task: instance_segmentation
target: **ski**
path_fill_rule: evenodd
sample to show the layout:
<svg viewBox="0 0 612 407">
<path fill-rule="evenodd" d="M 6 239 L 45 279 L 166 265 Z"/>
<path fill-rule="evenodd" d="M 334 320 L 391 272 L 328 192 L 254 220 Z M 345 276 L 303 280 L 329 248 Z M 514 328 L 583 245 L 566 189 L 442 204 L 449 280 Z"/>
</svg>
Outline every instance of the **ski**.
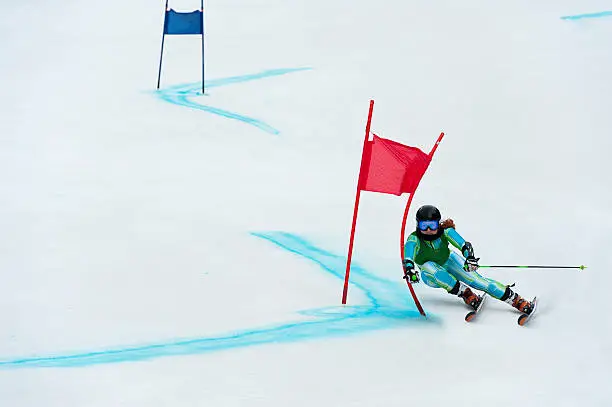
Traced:
<svg viewBox="0 0 612 407">
<path fill-rule="evenodd" d="M 480 303 L 478 305 L 476 309 L 467 313 L 465 317 L 465 321 L 468 322 L 472 321 L 480 310 L 485 301 L 485 300 L 488 295 L 485 291 L 481 297 Z"/>
<path fill-rule="evenodd" d="M 534 297 L 533 301 L 532 299 L 533 308 L 530 314 L 523 314 L 519 317 L 517 321 L 520 326 L 524 326 L 534 315 L 536 313 L 537 307 L 537 297 Z"/>
</svg>

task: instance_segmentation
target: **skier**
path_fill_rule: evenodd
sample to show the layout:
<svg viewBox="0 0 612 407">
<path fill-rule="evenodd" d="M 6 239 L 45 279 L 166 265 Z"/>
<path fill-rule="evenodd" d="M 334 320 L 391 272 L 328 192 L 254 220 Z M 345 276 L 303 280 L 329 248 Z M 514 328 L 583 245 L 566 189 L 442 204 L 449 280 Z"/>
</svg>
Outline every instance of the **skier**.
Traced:
<svg viewBox="0 0 612 407">
<path fill-rule="evenodd" d="M 491 279 L 484 277 L 477 273 L 479 258 L 475 258 L 474 251 L 471 243 L 464 240 L 455 229 L 455 225 L 452 219 L 441 220 L 441 213 L 434 205 L 423 205 L 417 212 L 416 216 L 417 226 L 416 231 L 410 234 L 405 245 L 403 263 L 405 278 L 414 283 L 418 283 L 421 278 L 426 285 L 436 288 L 444 288 L 448 293 L 459 296 L 470 306 L 476 310 L 483 298 L 474 293 L 470 287 L 483 291 L 496 298 L 509 304 L 523 313 L 530 314 L 533 309 L 533 304 L 514 292 L 511 287 Z M 449 249 L 449 243 L 461 251 L 464 257 Z M 417 264 L 422 274 L 419 279 L 419 273 L 415 268 Z"/>
</svg>

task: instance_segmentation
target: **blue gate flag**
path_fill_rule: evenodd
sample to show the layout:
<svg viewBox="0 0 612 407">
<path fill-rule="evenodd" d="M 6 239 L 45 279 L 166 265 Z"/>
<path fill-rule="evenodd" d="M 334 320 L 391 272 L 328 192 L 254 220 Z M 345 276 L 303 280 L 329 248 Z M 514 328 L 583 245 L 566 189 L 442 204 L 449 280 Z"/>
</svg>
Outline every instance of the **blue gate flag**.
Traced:
<svg viewBox="0 0 612 407">
<path fill-rule="evenodd" d="M 157 85 L 158 90 L 160 86 L 165 38 L 166 35 L 201 35 L 202 67 L 202 93 L 205 94 L 205 62 L 204 55 L 205 51 L 204 32 L 204 0 L 200 0 L 200 10 L 196 10 L 192 12 L 178 12 L 168 7 L 168 0 L 166 0 L 160 57 Z"/>
<path fill-rule="evenodd" d="M 170 35 L 180 35 L 199 34 L 203 34 L 203 12 L 199 10 L 191 12 L 177 12 L 172 9 L 168 10 L 166 15 L 165 34 Z"/>
</svg>

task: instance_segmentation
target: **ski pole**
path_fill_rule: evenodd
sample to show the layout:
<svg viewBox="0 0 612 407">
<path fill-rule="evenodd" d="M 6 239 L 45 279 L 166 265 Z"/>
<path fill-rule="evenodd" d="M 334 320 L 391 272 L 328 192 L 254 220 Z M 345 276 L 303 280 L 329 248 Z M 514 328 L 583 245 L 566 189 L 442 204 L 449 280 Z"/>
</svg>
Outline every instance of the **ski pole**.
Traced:
<svg viewBox="0 0 612 407">
<path fill-rule="evenodd" d="M 575 266 L 561 266 L 539 265 L 481 265 L 480 268 L 526 268 L 549 269 L 578 269 L 583 270 L 587 268 L 585 265 Z"/>
</svg>

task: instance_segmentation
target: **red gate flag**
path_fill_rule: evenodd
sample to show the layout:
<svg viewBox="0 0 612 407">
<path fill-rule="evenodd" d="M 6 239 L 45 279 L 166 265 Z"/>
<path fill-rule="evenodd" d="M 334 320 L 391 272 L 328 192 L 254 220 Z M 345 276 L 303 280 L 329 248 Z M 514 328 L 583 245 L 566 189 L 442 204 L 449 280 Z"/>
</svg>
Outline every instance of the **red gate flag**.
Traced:
<svg viewBox="0 0 612 407">
<path fill-rule="evenodd" d="M 369 140 L 374 101 L 371 99 L 366 127 L 361 164 L 358 181 L 348 253 L 346 270 L 342 300 L 342 304 L 346 304 L 351 261 L 360 195 L 361 191 L 367 191 L 397 195 L 405 193 L 410 193 L 404 214 L 400 236 L 400 246 L 402 261 L 404 248 L 404 234 L 408 212 L 415 192 L 432 159 L 435 152 L 444 135 L 442 132 L 428 155 L 418 148 L 404 145 L 392 140 L 381 138 L 374 134 L 373 140 Z M 425 317 L 425 313 L 417 297 L 411 283 L 406 279 L 407 284 L 416 305 L 420 313 Z"/>
<path fill-rule="evenodd" d="M 431 161 L 431 157 L 417 148 L 404 145 L 391 140 L 381 138 L 375 135 L 373 140 L 367 142 L 363 153 L 364 155 L 363 166 L 360 171 L 359 186 L 360 190 L 398 195 L 414 192 L 420 180 L 423 176 Z"/>
</svg>

